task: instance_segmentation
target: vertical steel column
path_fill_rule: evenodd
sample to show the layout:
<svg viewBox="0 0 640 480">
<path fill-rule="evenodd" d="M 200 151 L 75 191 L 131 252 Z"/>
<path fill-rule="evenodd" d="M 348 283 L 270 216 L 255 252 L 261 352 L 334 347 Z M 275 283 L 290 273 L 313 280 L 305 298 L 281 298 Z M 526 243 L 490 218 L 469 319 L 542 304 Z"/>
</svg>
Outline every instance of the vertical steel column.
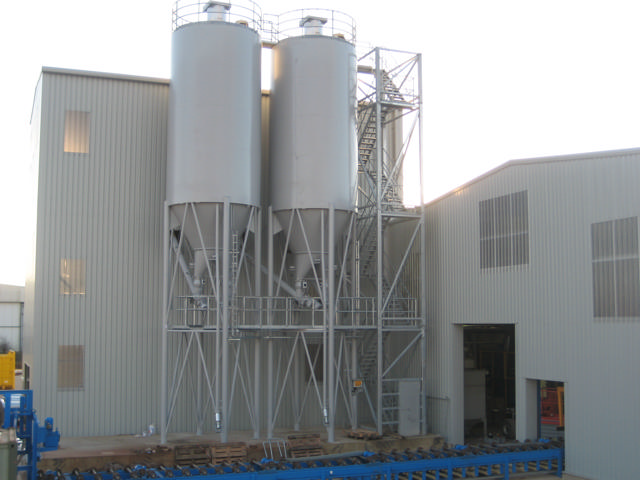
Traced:
<svg viewBox="0 0 640 480">
<path fill-rule="evenodd" d="M 167 420 L 168 386 L 168 323 L 169 301 L 168 296 L 170 268 L 169 247 L 169 208 L 166 200 L 164 203 L 164 221 L 163 258 L 164 262 L 163 267 L 163 285 L 162 308 L 163 323 L 162 328 L 161 351 L 161 372 L 160 427 L 160 443 L 164 445 L 167 441 L 168 419 Z"/>
<path fill-rule="evenodd" d="M 274 427 L 273 423 L 274 419 L 274 373 L 273 364 L 274 362 L 273 341 L 270 336 L 272 334 L 268 331 L 269 337 L 267 341 L 267 438 L 270 439 L 274 438 Z M 267 321 L 269 326 L 273 324 L 273 301 L 274 287 L 272 279 L 274 278 L 274 238 L 273 213 L 271 205 L 268 209 L 268 302 Z"/>
<path fill-rule="evenodd" d="M 204 413 L 202 403 L 202 388 L 203 366 L 202 362 L 196 354 L 195 360 L 196 364 L 196 414 L 197 418 L 196 433 L 198 436 L 203 434 L 203 423 Z M 200 339 L 202 345 L 204 342 L 204 335 L 200 333 L 195 333 Z"/>
<path fill-rule="evenodd" d="M 222 391 L 220 401 L 222 405 L 221 409 L 222 417 L 221 440 L 224 444 L 228 441 L 229 425 L 229 420 L 228 416 L 229 408 L 229 346 L 230 308 L 230 280 L 229 276 L 230 272 L 230 208 L 229 197 L 224 197 L 223 222 L 222 279 L 222 306 L 223 310 L 222 323 Z"/>
<path fill-rule="evenodd" d="M 427 391 L 426 387 L 427 365 L 427 316 L 426 312 L 427 308 L 426 261 L 426 229 L 424 187 L 423 152 L 423 145 L 422 122 L 423 116 L 422 71 L 422 54 L 417 54 L 418 80 L 418 155 L 420 182 L 420 208 L 422 225 L 421 230 L 420 255 L 420 284 L 421 306 L 422 328 L 421 351 L 421 404 L 422 408 L 421 425 L 421 434 L 426 435 L 428 430 L 427 411 Z"/>
<path fill-rule="evenodd" d="M 254 265 L 255 285 L 255 297 L 257 302 L 257 317 L 258 325 L 262 327 L 262 284 L 261 280 L 262 276 L 262 211 L 257 209 L 258 212 L 256 220 L 256 226 L 254 236 L 254 255 L 255 261 Z M 260 439 L 260 413 L 261 403 L 260 399 L 261 387 L 261 353 L 262 339 L 257 337 L 254 341 L 254 403 L 253 407 L 254 411 L 254 439 Z"/>
<path fill-rule="evenodd" d="M 222 375 L 221 371 L 220 358 L 222 347 L 221 339 L 222 333 L 222 315 L 220 279 L 220 255 L 221 250 L 220 239 L 220 205 L 216 203 L 215 212 L 215 254 L 216 310 L 216 319 L 215 342 L 216 346 L 214 354 L 215 376 L 215 391 L 216 399 L 221 399 L 221 381 Z M 216 405 L 215 418 L 215 425 L 216 431 L 221 431 L 223 401 L 218 400 Z"/>
<path fill-rule="evenodd" d="M 328 229 L 328 261 L 326 266 L 328 285 L 328 356 L 328 407 L 329 411 L 328 442 L 332 443 L 335 442 L 335 383 L 336 369 L 334 364 L 335 354 L 335 323 L 336 309 L 335 274 L 334 270 L 335 260 L 335 212 L 334 205 L 330 204 L 329 208 Z"/>
<path fill-rule="evenodd" d="M 301 416 L 300 413 L 302 408 L 301 399 L 301 387 L 302 383 L 301 378 L 302 373 L 301 364 L 301 352 L 297 342 L 294 342 L 294 347 L 296 350 L 294 354 L 293 367 L 294 367 L 293 376 L 294 376 L 293 383 L 293 399 L 295 419 L 294 426 L 295 431 L 300 431 L 300 424 L 299 420 Z"/>
<path fill-rule="evenodd" d="M 353 261 L 352 269 L 353 275 L 351 296 L 355 299 L 354 307 L 356 311 L 353 321 L 353 327 L 360 325 L 360 278 L 359 245 L 357 231 L 357 222 L 354 222 L 353 247 L 352 249 Z M 355 380 L 359 377 L 357 371 L 358 365 L 357 360 L 358 356 L 357 353 L 358 343 L 355 327 L 352 331 L 353 336 L 351 346 L 351 381 Z M 351 425 L 352 429 L 358 428 L 358 398 L 356 393 L 352 393 L 350 398 L 351 410 L 352 414 Z"/>
<path fill-rule="evenodd" d="M 328 356 L 328 318 L 327 273 L 327 251 L 325 210 L 321 210 L 321 226 L 320 230 L 321 236 L 321 253 L 320 257 L 321 263 L 321 293 L 323 312 L 323 329 L 322 336 L 323 346 L 322 350 L 323 356 L 323 371 L 322 394 L 322 408 L 323 422 L 329 434 L 329 424 L 327 392 L 328 388 L 327 382 L 328 378 L 328 367 L 329 363 Z"/>
<path fill-rule="evenodd" d="M 376 254 L 377 272 L 377 291 L 376 295 L 377 323 L 377 393 L 376 397 L 377 409 L 377 430 L 379 434 L 383 434 L 383 427 L 382 423 L 383 419 L 382 411 L 383 407 L 382 401 L 383 389 L 382 383 L 383 379 L 383 319 L 382 321 L 383 314 L 382 310 L 383 304 L 383 255 L 382 214 L 382 177 L 383 173 L 382 164 L 382 144 L 383 140 L 381 115 L 382 115 L 381 101 L 382 97 L 381 93 L 382 81 L 380 55 L 380 47 L 375 48 L 375 79 L 376 91 L 375 100 L 376 116 L 376 215 L 377 227 L 376 231 L 377 239 L 377 250 Z"/>
</svg>

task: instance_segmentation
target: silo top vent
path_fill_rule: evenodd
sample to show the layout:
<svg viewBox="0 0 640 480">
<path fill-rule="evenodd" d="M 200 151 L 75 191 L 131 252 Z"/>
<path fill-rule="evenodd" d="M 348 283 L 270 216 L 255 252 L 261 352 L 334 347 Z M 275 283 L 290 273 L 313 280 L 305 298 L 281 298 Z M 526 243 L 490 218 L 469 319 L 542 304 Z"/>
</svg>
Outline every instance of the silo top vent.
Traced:
<svg viewBox="0 0 640 480">
<path fill-rule="evenodd" d="M 174 5 L 173 14 L 173 31 L 187 24 L 206 22 L 227 22 L 245 26 L 257 32 L 261 30 L 263 22 L 262 17 L 262 13 L 258 5 L 251 0 L 177 0 Z"/>
<path fill-rule="evenodd" d="M 210 21 L 227 21 L 228 13 L 231 7 L 230 3 L 211 1 L 206 4 L 204 10 L 207 14 L 207 19 Z"/>
<path fill-rule="evenodd" d="M 315 9 L 298 9 L 275 15 L 265 15 L 263 35 L 274 44 L 288 38 L 304 36 L 324 36 L 342 39 L 355 45 L 356 35 L 355 21 L 352 17 L 344 13 L 334 10 L 313 8 Z"/>
<path fill-rule="evenodd" d="M 306 16 L 300 20 L 299 26 L 303 28 L 305 35 L 322 35 L 322 28 L 327 22 L 327 18 L 312 16 Z"/>
</svg>

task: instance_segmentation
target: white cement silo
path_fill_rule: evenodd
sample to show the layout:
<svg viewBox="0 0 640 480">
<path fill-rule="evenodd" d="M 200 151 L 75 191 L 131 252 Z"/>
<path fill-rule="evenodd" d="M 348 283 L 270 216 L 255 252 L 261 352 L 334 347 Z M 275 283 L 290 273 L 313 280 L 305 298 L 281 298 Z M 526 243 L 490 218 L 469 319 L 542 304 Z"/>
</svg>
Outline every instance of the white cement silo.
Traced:
<svg viewBox="0 0 640 480">
<path fill-rule="evenodd" d="M 198 256 L 213 249 L 217 230 L 221 229 L 221 215 L 216 225 L 216 209 L 226 201 L 231 205 L 231 231 L 241 233 L 245 229 L 250 207 L 260 205 L 260 128 L 261 114 L 260 59 L 261 46 L 259 35 L 251 26 L 249 21 L 238 23 L 232 22 L 235 5 L 221 2 L 209 2 L 203 11 L 195 11 L 190 15 L 176 7 L 176 13 L 186 20 L 174 30 L 172 41 L 172 68 L 170 92 L 169 145 L 167 176 L 167 201 L 171 209 L 173 222 L 181 222 L 186 204 L 194 203 L 202 236 L 198 233 L 194 221 L 183 227 L 183 232 Z M 196 259 L 195 278 L 203 274 L 204 261 Z"/>
<path fill-rule="evenodd" d="M 271 199 L 273 209 L 282 227 L 286 229 L 293 214 L 290 248 L 295 256 L 296 279 L 297 287 L 308 272 L 313 262 L 317 262 L 326 249 L 321 246 L 321 231 L 322 218 L 331 207 L 335 209 L 335 239 L 343 234 L 355 204 L 355 191 L 357 178 L 356 127 L 356 57 L 354 45 L 343 35 L 334 35 L 331 25 L 325 25 L 327 18 L 307 15 L 299 18 L 297 35 L 279 41 L 273 48 L 273 77 L 270 124 Z M 298 212 L 302 221 L 297 220 Z"/>
<path fill-rule="evenodd" d="M 165 288 L 167 297 L 163 335 L 163 368 L 161 437 L 164 442 L 173 410 L 169 398 L 175 399 L 182 386 L 181 380 L 173 380 L 169 391 L 167 358 L 169 349 L 167 332 L 190 335 L 189 345 L 198 344 L 198 351 L 176 348 L 176 364 L 189 369 L 196 388 L 188 394 L 194 398 L 194 417 L 198 419 L 197 431 L 201 431 L 213 404 L 216 431 L 220 431 L 222 441 L 226 443 L 230 427 L 231 380 L 232 372 L 229 351 L 233 301 L 242 269 L 241 242 L 251 220 L 259 215 L 261 166 L 261 43 L 258 31 L 261 27 L 260 9 L 250 0 L 217 1 L 179 0 L 175 6 L 169 110 L 166 211 L 168 240 L 165 244 Z M 184 280 L 176 287 L 177 271 Z"/>
</svg>

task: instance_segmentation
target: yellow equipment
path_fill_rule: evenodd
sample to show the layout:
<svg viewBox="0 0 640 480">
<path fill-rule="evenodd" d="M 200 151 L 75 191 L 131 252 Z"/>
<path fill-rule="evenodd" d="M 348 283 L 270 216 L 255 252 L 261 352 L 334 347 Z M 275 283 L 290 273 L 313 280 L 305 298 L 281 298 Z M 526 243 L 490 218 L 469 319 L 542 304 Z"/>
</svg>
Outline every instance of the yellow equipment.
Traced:
<svg viewBox="0 0 640 480">
<path fill-rule="evenodd" d="M 10 351 L 6 354 L 0 354 L 0 390 L 15 390 L 15 351 Z"/>
</svg>

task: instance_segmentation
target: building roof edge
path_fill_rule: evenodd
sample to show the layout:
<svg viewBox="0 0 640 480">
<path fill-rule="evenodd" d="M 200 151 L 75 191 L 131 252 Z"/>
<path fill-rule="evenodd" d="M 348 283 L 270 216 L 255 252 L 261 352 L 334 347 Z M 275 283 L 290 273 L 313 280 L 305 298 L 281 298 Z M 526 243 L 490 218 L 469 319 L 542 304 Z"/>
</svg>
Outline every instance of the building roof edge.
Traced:
<svg viewBox="0 0 640 480">
<path fill-rule="evenodd" d="M 564 162 L 582 160 L 610 158 L 636 154 L 640 155 L 640 147 L 632 148 L 600 151 L 548 156 L 542 157 L 536 157 L 510 160 L 466 182 L 444 194 L 425 203 L 425 207 L 432 205 L 441 201 L 472 185 L 509 168 L 516 167 Z"/>
<path fill-rule="evenodd" d="M 42 66 L 42 74 L 50 74 L 65 75 L 80 76 L 96 78 L 138 82 L 163 84 L 164 85 L 169 85 L 170 81 L 169 79 L 165 79 L 154 77 L 139 76 L 127 74 L 122 74 L 103 72 L 80 70 L 64 68 Z"/>
</svg>

